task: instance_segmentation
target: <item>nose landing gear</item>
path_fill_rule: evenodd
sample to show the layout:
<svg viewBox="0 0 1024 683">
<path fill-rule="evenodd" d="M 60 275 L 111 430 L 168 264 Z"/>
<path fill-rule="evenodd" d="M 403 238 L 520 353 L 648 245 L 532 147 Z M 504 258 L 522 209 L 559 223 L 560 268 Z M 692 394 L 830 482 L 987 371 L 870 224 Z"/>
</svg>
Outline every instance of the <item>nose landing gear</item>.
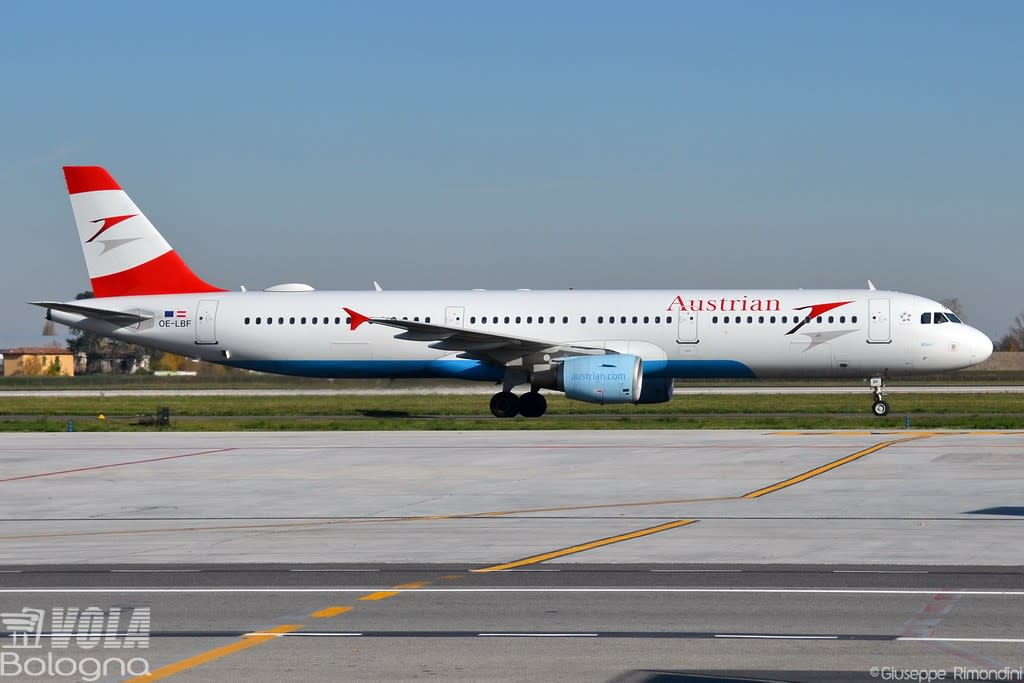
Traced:
<svg viewBox="0 0 1024 683">
<path fill-rule="evenodd" d="M 872 413 L 876 416 L 882 417 L 887 415 L 890 411 L 889 403 L 884 400 L 885 386 L 883 377 L 877 376 L 870 379 L 874 400 L 872 408 Z"/>
</svg>

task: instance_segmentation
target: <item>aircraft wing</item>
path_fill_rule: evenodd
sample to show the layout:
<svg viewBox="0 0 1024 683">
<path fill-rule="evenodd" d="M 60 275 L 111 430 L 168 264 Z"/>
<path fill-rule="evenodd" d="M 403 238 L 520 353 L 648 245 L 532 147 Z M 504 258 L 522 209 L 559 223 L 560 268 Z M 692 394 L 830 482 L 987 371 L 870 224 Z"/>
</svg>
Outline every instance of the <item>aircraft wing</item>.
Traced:
<svg viewBox="0 0 1024 683">
<path fill-rule="evenodd" d="M 123 326 L 133 325 L 152 318 L 152 316 L 147 315 L 110 310 L 77 304 L 71 304 L 60 302 L 37 301 L 28 303 L 48 309 L 55 310 L 113 323 Z"/>
<path fill-rule="evenodd" d="M 547 340 L 527 338 L 393 318 L 378 318 L 366 316 L 345 307 L 345 310 L 351 317 L 350 327 L 354 330 L 363 323 L 377 324 L 402 330 L 395 338 L 413 341 L 434 342 L 428 345 L 433 349 L 457 351 L 459 357 L 500 364 L 504 364 L 511 360 L 535 354 L 545 354 L 555 357 L 574 355 L 603 355 L 610 352 L 603 348 L 569 344 Z"/>
</svg>

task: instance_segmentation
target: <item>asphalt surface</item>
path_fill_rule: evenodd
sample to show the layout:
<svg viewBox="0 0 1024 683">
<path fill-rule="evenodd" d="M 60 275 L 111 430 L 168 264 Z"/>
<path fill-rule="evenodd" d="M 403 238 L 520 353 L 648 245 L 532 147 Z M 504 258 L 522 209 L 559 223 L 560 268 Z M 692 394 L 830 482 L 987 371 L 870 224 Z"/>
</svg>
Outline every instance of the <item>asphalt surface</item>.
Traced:
<svg viewBox="0 0 1024 683">
<path fill-rule="evenodd" d="M 657 680 L 652 671 L 668 675 L 740 676 L 799 681 L 872 680 L 871 669 L 992 671 L 1024 665 L 1024 645 L 1020 625 L 1024 607 L 1024 571 L 1021 567 L 672 565 L 573 565 L 542 571 L 472 572 L 459 565 L 184 566 L 4 567 L 0 611 L 75 605 L 127 611 L 143 605 L 151 610 L 150 646 L 131 654 L 144 656 L 153 671 L 168 671 L 174 680 L 397 680 L 436 678 L 443 680 Z M 261 638 L 262 642 L 197 664 L 193 657 Z M 74 639 L 64 653 L 81 656 Z"/>
<path fill-rule="evenodd" d="M 736 676 L 778 680 L 920 680 L 922 672 L 975 672 L 980 681 L 1024 665 L 1024 434 L 1012 432 L 572 432 L 105 434 L 11 434 L 0 441 L 0 642 L 14 646 L 28 610 L 41 610 L 39 656 L 66 657 L 65 666 L 97 657 L 142 657 L 154 680 L 194 681 L 485 680 L 650 681 Z M 148 648 L 125 649 L 90 643 L 91 623 L 78 617 L 91 606 L 114 643 L 127 634 L 128 617 L 149 609 Z M 13 656 L 29 657 L 27 648 L 6 647 L 0 650 L 0 680 L 84 680 L 83 676 L 12 676 Z M 129 680 L 116 672 L 98 680 Z"/>
</svg>

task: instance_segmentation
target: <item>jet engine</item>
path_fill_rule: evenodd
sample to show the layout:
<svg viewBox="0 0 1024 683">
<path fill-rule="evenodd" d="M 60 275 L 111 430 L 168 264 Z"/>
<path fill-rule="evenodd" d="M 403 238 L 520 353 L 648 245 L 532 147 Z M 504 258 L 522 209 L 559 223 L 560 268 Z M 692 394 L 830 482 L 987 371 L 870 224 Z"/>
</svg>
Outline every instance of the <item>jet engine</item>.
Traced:
<svg viewBox="0 0 1024 683">
<path fill-rule="evenodd" d="M 580 356 L 568 357 L 560 364 L 554 368 L 554 388 L 564 392 L 568 398 L 593 403 L 607 404 L 634 403 L 640 398 L 643 383 L 642 360 L 638 356 L 627 354 L 608 354 L 610 355 Z"/>
</svg>

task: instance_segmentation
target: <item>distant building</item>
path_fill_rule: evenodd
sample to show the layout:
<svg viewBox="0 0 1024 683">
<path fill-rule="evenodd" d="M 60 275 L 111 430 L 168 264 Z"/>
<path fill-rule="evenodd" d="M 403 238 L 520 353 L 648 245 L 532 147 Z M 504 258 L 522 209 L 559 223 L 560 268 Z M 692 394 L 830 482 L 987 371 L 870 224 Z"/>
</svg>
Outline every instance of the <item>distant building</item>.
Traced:
<svg viewBox="0 0 1024 683">
<path fill-rule="evenodd" d="M 3 361 L 3 376 L 37 376 L 42 375 L 75 376 L 75 360 L 73 355 L 69 350 L 56 347 L 22 347 L 1 350 Z"/>
</svg>

